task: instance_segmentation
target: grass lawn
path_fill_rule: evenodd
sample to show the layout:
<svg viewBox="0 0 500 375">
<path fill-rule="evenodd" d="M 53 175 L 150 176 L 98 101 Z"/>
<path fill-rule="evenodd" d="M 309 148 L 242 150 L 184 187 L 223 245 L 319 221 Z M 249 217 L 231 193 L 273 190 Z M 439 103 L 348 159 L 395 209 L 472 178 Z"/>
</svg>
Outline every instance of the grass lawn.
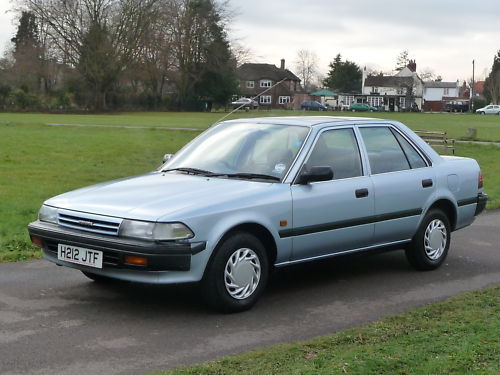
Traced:
<svg viewBox="0 0 500 375">
<path fill-rule="evenodd" d="M 468 374 L 483 375 L 500 373 L 500 286 L 486 290 L 465 294 L 441 303 L 431 305 L 360 327 L 305 342 L 280 345 L 189 367 L 181 368 L 156 374 L 171 375 L 334 375 L 339 374 L 374 375 L 393 375 Z"/>
<path fill-rule="evenodd" d="M 72 114 L 0 113 L 0 124 L 33 125 L 39 125 L 51 123 L 86 125 L 132 126 L 177 127 L 196 128 L 205 129 L 225 116 L 226 112 L 199 113 L 179 112 L 135 112 L 119 114 Z M 257 110 L 248 112 L 240 111 L 228 117 L 228 119 L 243 117 L 276 116 L 332 115 L 337 116 L 361 116 L 391 119 L 404 123 L 414 130 L 439 130 L 446 131 L 449 137 L 457 139 L 466 139 L 469 127 L 477 129 L 477 140 L 492 141 L 500 142 L 500 116 L 485 116 L 465 114 L 431 113 L 427 114 L 417 113 L 356 113 L 344 112 L 278 111 Z"/>
<path fill-rule="evenodd" d="M 27 224 L 35 219 L 41 203 L 47 198 L 69 190 L 120 177 L 143 173 L 152 170 L 160 164 L 163 154 L 175 152 L 199 132 L 155 129 L 134 129 L 106 127 L 56 127 L 43 125 L 47 123 L 142 126 L 206 128 L 223 116 L 222 113 L 134 113 L 94 115 L 16 114 L 0 113 L 0 261 L 20 260 L 40 256 L 40 252 L 30 244 L 26 229 Z M 385 113 L 380 115 L 402 121 L 413 128 L 448 130 L 455 122 L 457 127 L 454 131 L 458 134 L 474 121 L 478 131 L 478 136 L 490 134 L 486 140 L 500 140 L 500 116 L 453 115 L 447 114 L 412 114 Z M 457 155 L 469 156 L 477 159 L 482 167 L 485 179 L 485 189 L 491 198 L 487 208 L 500 208 L 500 175 L 496 163 L 500 155 L 500 147 L 458 144 Z M 305 112 L 279 111 L 242 112 L 231 116 L 303 114 Z M 458 123 L 462 123 L 463 129 L 458 127 Z"/>
</svg>

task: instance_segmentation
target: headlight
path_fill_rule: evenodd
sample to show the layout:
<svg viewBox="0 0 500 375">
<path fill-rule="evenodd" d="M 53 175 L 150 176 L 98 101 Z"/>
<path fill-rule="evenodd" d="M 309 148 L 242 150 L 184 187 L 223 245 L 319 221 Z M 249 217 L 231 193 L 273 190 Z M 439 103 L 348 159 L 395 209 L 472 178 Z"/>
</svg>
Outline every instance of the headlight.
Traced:
<svg viewBox="0 0 500 375">
<path fill-rule="evenodd" d="M 58 210 L 56 208 L 44 205 L 42 205 L 39 211 L 39 215 L 38 216 L 40 221 L 53 223 L 57 223 L 57 214 Z"/>
<path fill-rule="evenodd" d="M 124 237 L 140 238 L 150 240 L 171 240 L 188 239 L 194 237 L 193 232 L 188 227 L 181 223 L 159 223 L 125 220 L 121 223 L 119 234 Z"/>
</svg>

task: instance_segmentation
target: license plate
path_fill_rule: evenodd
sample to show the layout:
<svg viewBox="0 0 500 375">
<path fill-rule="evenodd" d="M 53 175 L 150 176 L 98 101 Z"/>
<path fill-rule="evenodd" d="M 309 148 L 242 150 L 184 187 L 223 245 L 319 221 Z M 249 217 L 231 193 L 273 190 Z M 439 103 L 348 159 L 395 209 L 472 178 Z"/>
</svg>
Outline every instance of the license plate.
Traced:
<svg viewBox="0 0 500 375">
<path fill-rule="evenodd" d="M 102 268 L 103 253 L 101 251 L 78 247 L 61 244 L 58 244 L 58 259 L 69 262 L 96 268 Z"/>
</svg>

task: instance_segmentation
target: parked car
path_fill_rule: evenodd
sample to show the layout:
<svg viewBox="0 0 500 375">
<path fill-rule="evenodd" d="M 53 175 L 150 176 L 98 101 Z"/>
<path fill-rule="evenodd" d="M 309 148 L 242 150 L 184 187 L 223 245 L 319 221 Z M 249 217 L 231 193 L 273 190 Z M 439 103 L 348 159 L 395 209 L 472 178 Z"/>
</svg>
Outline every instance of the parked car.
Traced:
<svg viewBox="0 0 500 375">
<path fill-rule="evenodd" d="M 482 115 L 489 114 L 500 115 L 500 105 L 488 105 L 488 106 L 481 108 L 477 109 L 476 112 L 477 113 Z"/>
<path fill-rule="evenodd" d="M 259 105 L 256 101 L 250 98 L 241 98 L 237 100 L 232 102 L 231 104 L 236 110 L 236 108 L 247 109 L 257 109 Z"/>
<path fill-rule="evenodd" d="M 469 110 L 469 101 L 463 100 L 453 100 L 451 101 L 447 101 L 444 106 L 445 111 L 450 112 L 468 112 Z"/>
<path fill-rule="evenodd" d="M 301 109 L 303 110 L 322 111 L 327 111 L 328 109 L 329 108 L 319 102 L 313 101 L 305 101 L 301 103 Z"/>
<path fill-rule="evenodd" d="M 201 282 L 204 297 L 217 309 L 233 312 L 250 308 L 263 292 L 271 269 L 308 261 L 382 248 L 403 249 L 410 264 L 418 270 L 432 270 L 442 265 L 449 251 L 451 232 L 470 225 L 483 210 L 487 200 L 478 163 L 470 158 L 441 156 L 408 128 L 399 122 L 375 119 L 303 116 L 230 120 L 213 126 L 185 146 L 155 171 L 142 175 L 99 184 L 59 195 L 44 202 L 39 212 L 39 219 L 28 226 L 32 241 L 43 249 L 44 257 L 53 263 L 77 269 L 98 283 L 115 279 L 157 284 Z"/>
<path fill-rule="evenodd" d="M 371 106 L 365 103 L 354 103 L 349 107 L 350 111 L 355 112 L 367 112 L 365 111 L 374 112 L 379 110 L 379 108 L 377 107 Z"/>
</svg>

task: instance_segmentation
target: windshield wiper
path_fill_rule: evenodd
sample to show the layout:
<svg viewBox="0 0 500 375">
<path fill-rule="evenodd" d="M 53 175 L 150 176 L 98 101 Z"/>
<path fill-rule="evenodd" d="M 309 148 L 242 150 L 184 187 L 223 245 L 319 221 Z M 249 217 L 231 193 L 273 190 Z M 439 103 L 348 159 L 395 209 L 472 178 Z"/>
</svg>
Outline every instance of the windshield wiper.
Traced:
<svg viewBox="0 0 500 375">
<path fill-rule="evenodd" d="M 185 172 L 189 174 L 202 175 L 210 177 L 214 177 L 225 176 L 229 178 L 257 179 L 261 179 L 277 181 L 281 181 L 279 177 L 274 176 L 270 175 L 253 173 L 218 173 L 196 168 L 182 167 L 177 168 L 167 169 L 160 171 L 165 172 L 176 171 Z"/>
<path fill-rule="evenodd" d="M 201 175 L 208 176 L 214 176 L 219 174 L 217 174 L 206 170 L 195 168 L 184 167 L 180 167 L 178 168 L 166 169 L 161 171 L 161 172 L 165 172 L 176 171 L 185 172 L 189 174 Z"/>
<path fill-rule="evenodd" d="M 263 179 L 276 181 L 280 181 L 282 180 L 278 177 L 270 175 L 253 173 L 226 173 L 222 174 L 222 173 L 219 175 L 226 176 L 229 178 L 233 178 L 254 179 Z"/>
</svg>

